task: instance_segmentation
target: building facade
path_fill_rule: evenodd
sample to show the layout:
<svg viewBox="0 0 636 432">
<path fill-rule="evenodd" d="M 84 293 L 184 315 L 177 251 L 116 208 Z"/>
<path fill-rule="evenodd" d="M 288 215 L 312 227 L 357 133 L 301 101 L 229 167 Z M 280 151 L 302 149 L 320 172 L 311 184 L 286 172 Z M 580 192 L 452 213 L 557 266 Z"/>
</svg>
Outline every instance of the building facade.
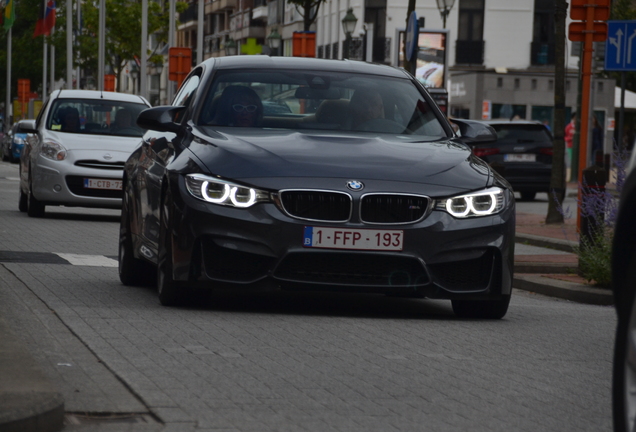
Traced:
<svg viewBox="0 0 636 432">
<path fill-rule="evenodd" d="M 444 42 L 443 50 L 433 49 L 433 58 L 442 51 L 445 73 L 441 87 L 448 91 L 448 116 L 474 119 L 497 118 L 518 118 L 545 122 L 549 126 L 553 126 L 554 104 L 555 1 L 550 0 L 445 0 L 446 14 L 437 6 L 442 0 L 417 0 L 415 10 L 422 30 L 440 34 Z M 402 66 L 402 48 L 407 22 L 408 0 L 331 0 L 321 3 L 311 30 L 315 31 L 316 57 L 336 59 L 348 58 Z M 303 18 L 296 6 L 280 0 L 207 0 L 205 4 L 203 58 L 230 55 L 230 46 L 238 54 L 259 54 L 292 55 L 292 36 L 303 29 Z M 609 79 L 594 79 L 591 100 L 593 112 L 605 130 L 605 150 L 611 150 L 613 138 L 615 82 Z M 566 117 L 576 110 L 579 88 L 579 48 L 567 40 L 566 45 Z M 178 46 L 191 46 L 197 52 L 197 0 L 191 0 L 189 9 L 181 15 L 177 39 Z M 344 34 L 342 22 L 350 9 L 357 20 L 355 31 L 349 35 Z M 270 47 L 268 38 L 275 29 L 282 37 L 281 47 L 275 50 Z"/>
</svg>

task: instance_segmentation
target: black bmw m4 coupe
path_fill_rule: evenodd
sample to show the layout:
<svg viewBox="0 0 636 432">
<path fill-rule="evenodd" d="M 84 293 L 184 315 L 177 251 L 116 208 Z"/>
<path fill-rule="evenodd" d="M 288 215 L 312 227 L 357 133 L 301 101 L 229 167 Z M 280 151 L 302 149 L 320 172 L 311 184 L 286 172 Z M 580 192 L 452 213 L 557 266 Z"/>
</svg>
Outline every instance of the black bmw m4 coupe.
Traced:
<svg viewBox="0 0 636 432">
<path fill-rule="evenodd" d="M 148 131 L 126 163 L 123 181 L 124 194 L 119 244 L 119 275 L 125 285 L 156 283 L 161 304 L 172 305 L 193 290 L 207 288 L 255 288 L 372 293 L 387 295 L 451 300 L 456 316 L 497 319 L 506 315 L 511 295 L 514 251 L 515 201 L 510 185 L 474 154 L 468 145 L 495 141 L 494 129 L 482 123 L 453 119 L 460 129 L 456 133 L 424 87 L 402 69 L 360 62 L 287 57 L 237 56 L 210 59 L 195 67 L 183 82 L 171 105 L 147 109 L 138 115 L 137 124 Z"/>
</svg>

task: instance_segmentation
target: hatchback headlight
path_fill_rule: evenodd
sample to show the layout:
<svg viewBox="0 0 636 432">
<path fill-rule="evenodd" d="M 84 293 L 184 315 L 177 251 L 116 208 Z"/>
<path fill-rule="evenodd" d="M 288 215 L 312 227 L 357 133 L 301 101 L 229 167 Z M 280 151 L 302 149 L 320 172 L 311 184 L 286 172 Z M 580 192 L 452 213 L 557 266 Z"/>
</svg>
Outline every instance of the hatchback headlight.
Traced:
<svg viewBox="0 0 636 432">
<path fill-rule="evenodd" d="M 244 208 L 250 207 L 258 202 L 265 202 L 270 201 L 270 196 L 269 192 L 264 191 L 236 184 L 199 174 L 188 174 L 186 177 L 186 185 L 189 192 L 195 197 L 204 201 L 216 204 Z"/>
<path fill-rule="evenodd" d="M 57 161 L 61 161 L 65 159 L 67 155 L 67 151 L 61 144 L 51 140 L 47 140 L 43 142 L 41 149 L 41 155 L 49 159 Z"/>
<path fill-rule="evenodd" d="M 494 187 L 485 190 L 468 194 L 442 199 L 436 201 L 436 209 L 445 211 L 457 218 L 475 217 L 492 215 L 502 210 L 505 204 L 504 190 L 498 187 Z"/>
</svg>

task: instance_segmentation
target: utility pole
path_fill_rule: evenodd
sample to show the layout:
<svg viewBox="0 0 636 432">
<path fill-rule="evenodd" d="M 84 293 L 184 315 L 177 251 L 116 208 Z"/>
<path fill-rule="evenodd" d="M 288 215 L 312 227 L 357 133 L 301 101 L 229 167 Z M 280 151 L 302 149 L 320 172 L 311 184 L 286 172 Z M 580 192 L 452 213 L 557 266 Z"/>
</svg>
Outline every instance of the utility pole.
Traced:
<svg viewBox="0 0 636 432">
<path fill-rule="evenodd" d="M 566 13 L 568 5 L 565 0 L 556 0 L 555 7 L 555 58 L 554 121 L 553 128 L 554 134 L 552 168 L 548 200 L 548 212 L 546 218 L 546 224 L 564 223 L 564 217 L 559 208 L 565 197 L 566 187 L 564 167 L 565 163 L 565 144 L 564 140 L 565 120 L 565 48 L 566 39 L 565 34 Z"/>
</svg>

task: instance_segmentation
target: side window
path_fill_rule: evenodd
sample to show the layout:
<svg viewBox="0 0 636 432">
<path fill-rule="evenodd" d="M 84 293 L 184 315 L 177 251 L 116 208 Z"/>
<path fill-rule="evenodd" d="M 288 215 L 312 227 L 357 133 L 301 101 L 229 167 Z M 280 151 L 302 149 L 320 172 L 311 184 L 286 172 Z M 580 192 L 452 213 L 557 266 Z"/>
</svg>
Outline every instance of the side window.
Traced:
<svg viewBox="0 0 636 432">
<path fill-rule="evenodd" d="M 200 81 L 200 75 L 191 75 L 182 85 L 179 91 L 175 97 L 172 104 L 174 106 L 187 106 L 199 85 Z"/>
<path fill-rule="evenodd" d="M 172 106 L 187 107 L 190 103 L 200 83 L 200 75 L 201 71 L 199 68 L 198 74 L 194 74 L 187 78 L 187 79 L 182 85 L 178 92 L 173 101 Z M 181 123 L 184 112 L 184 110 L 176 115 L 174 119 L 175 123 Z"/>
</svg>

